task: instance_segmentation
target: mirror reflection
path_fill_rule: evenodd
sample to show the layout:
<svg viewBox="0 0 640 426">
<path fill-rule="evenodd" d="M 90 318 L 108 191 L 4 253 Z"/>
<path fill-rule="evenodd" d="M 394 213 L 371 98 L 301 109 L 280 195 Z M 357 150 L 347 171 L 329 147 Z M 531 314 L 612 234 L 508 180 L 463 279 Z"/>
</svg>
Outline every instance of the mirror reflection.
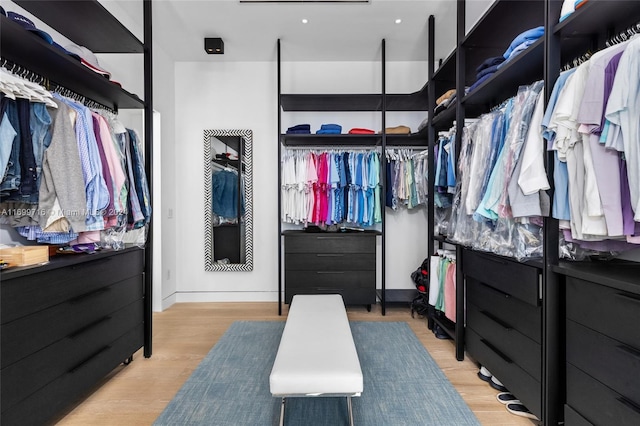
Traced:
<svg viewBox="0 0 640 426">
<path fill-rule="evenodd" d="M 252 163 L 251 152 L 252 134 L 251 130 L 204 130 L 205 181 L 205 271 L 252 271 Z"/>
</svg>

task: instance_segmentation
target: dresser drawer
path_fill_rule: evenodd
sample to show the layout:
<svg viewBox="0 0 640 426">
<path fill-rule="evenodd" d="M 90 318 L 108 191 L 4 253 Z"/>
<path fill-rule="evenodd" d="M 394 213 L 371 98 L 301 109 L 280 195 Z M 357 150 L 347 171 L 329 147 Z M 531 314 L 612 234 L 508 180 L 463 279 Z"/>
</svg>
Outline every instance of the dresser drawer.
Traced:
<svg viewBox="0 0 640 426">
<path fill-rule="evenodd" d="M 640 407 L 612 390 L 584 372 L 571 364 L 567 363 L 567 404 L 577 411 L 584 419 L 595 425 L 606 426 L 636 426 L 640 424 Z"/>
<path fill-rule="evenodd" d="M 294 288 L 315 288 L 319 287 L 338 288 L 354 288 L 375 289 L 375 271 L 285 271 L 286 286 Z"/>
<path fill-rule="evenodd" d="M 48 422 L 51 418 L 90 389 L 104 376 L 124 361 L 122 354 L 132 355 L 143 346 L 143 325 L 139 324 L 135 328 L 111 343 L 107 343 L 66 373 L 20 402 L 14 406 L 2 412 L 2 426 L 9 426 L 39 426 Z"/>
<path fill-rule="evenodd" d="M 483 284 L 474 278 L 467 276 L 466 285 L 467 302 L 475 305 L 482 311 L 490 311 L 503 322 L 541 345 L 541 314 L 541 306 L 533 306 L 509 295 L 505 293 Z"/>
<path fill-rule="evenodd" d="M 360 289 L 336 286 L 335 288 L 327 287 L 312 287 L 294 288 L 287 287 L 285 290 L 285 303 L 290 303 L 294 295 L 299 294 L 340 294 L 344 301 L 345 305 L 371 305 L 376 303 L 376 294 L 375 289 Z"/>
<path fill-rule="evenodd" d="M 374 253 L 314 253 L 289 253 L 285 255 L 285 265 L 287 270 L 318 271 L 355 271 L 376 270 L 376 257 Z"/>
<path fill-rule="evenodd" d="M 506 294 L 519 299 L 534 306 L 538 306 L 540 301 L 539 291 L 540 281 L 540 269 L 535 267 L 493 255 L 465 249 L 463 252 L 462 260 L 463 274 L 473 278 Z"/>
<path fill-rule="evenodd" d="M 623 291 L 571 277 L 566 277 L 566 294 L 567 318 L 579 323 L 621 342 L 636 348 L 640 348 L 640 328 L 637 323 L 640 316 L 640 295 Z"/>
<path fill-rule="evenodd" d="M 92 292 L 85 293 L 80 296 L 18 320 L 2 325 L 1 342 L 1 362 L 3 368 L 67 336 L 75 333 L 92 323 L 121 308 L 143 297 L 143 276 L 139 275 L 112 285 L 96 289 Z"/>
<path fill-rule="evenodd" d="M 10 274 L 2 277 L 0 304 L 0 322 L 3 324 L 75 298 L 122 280 L 142 274 L 144 263 L 144 250 L 135 249 L 107 254 L 100 254 L 93 260 L 81 262 L 69 266 L 45 270 L 24 276 L 12 278 Z"/>
<path fill-rule="evenodd" d="M 537 380 L 541 381 L 541 345 L 535 342 L 514 329 L 511 325 L 500 319 L 498 315 L 488 310 L 482 310 L 470 303 L 467 306 L 467 326 L 473 329 L 480 336 L 488 341 L 497 351 L 501 353 L 507 358 L 519 366 Z"/>
<path fill-rule="evenodd" d="M 298 234 L 285 235 L 285 242 L 284 253 L 376 253 L 376 238 L 375 234 L 358 234 L 350 233 L 342 234 L 338 233 L 332 234 L 327 234 L 302 233 Z"/>
<path fill-rule="evenodd" d="M 594 425 L 585 419 L 578 413 L 568 405 L 564 405 L 564 426 L 592 426 Z"/>
<path fill-rule="evenodd" d="M 638 380 L 640 376 L 640 350 L 614 340 L 570 320 L 567 320 L 566 343 L 567 361 L 584 371 L 640 407 L 640 384 Z"/>
<path fill-rule="evenodd" d="M 141 299 L 109 315 L 103 317 L 89 324 L 83 329 L 1 370 L 1 403 L 3 411 L 8 409 L 46 385 L 74 368 L 85 359 L 98 351 L 104 343 L 114 341 L 142 323 L 143 313 L 143 301 Z"/>
<path fill-rule="evenodd" d="M 521 400 L 526 407 L 539 418 L 541 418 L 541 399 L 542 391 L 540 382 L 527 373 L 514 362 L 506 356 L 498 351 L 493 344 L 476 333 L 473 329 L 467 328 L 465 331 L 465 338 L 466 348 L 469 355 L 485 367 L 502 382 L 507 389 Z"/>
</svg>

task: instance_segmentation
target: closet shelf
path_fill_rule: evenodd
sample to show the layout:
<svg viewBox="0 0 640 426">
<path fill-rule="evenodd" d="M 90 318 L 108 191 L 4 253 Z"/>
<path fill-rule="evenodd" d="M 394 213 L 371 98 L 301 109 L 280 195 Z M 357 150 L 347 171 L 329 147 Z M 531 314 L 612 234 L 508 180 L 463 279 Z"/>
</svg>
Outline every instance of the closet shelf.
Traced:
<svg viewBox="0 0 640 426">
<path fill-rule="evenodd" d="M 441 130 L 450 128 L 455 118 L 456 110 L 456 106 L 457 102 L 452 102 L 447 109 L 441 112 L 433 118 L 432 124 L 437 130 Z"/>
<path fill-rule="evenodd" d="M 128 92 L 104 77 L 90 70 L 79 62 L 48 43 L 36 35 L 26 30 L 6 17 L 0 17 L 0 49 L 2 57 L 47 78 L 51 81 L 106 106 L 114 109 L 121 108 L 144 108 L 144 102 L 135 95 Z"/>
<path fill-rule="evenodd" d="M 427 85 L 425 84 L 421 90 L 410 94 L 386 94 L 386 111 L 428 111 L 428 106 Z"/>
<path fill-rule="evenodd" d="M 554 34 L 560 34 L 564 37 L 588 37 L 603 33 L 605 28 L 623 29 L 638 22 L 637 16 L 640 14 L 640 3 L 636 0 L 617 0 L 613 7 L 610 0 L 590 0 L 582 6 L 563 21 L 555 25 L 553 30 Z M 585 40 L 589 43 L 589 39 Z"/>
<path fill-rule="evenodd" d="M 640 263 L 622 260 L 607 260 L 605 261 L 579 262 L 563 261 L 552 267 L 554 272 L 587 281 L 595 282 L 624 291 L 635 293 L 639 292 L 640 286 L 638 279 L 640 272 Z"/>
<path fill-rule="evenodd" d="M 325 235 L 330 236 L 338 234 L 347 234 L 354 235 L 365 234 L 369 234 L 382 235 L 381 231 L 370 229 L 366 229 L 362 231 L 349 230 L 344 232 L 340 231 L 333 232 L 325 231 L 310 231 L 298 229 L 290 229 L 281 231 L 281 235 L 307 234 L 316 235 Z"/>
<path fill-rule="evenodd" d="M 283 111 L 305 111 L 309 112 L 350 111 L 381 111 L 382 97 L 380 94 L 281 94 L 281 104 Z"/>
<path fill-rule="evenodd" d="M 416 147 L 422 146 L 426 147 L 428 143 L 428 128 L 426 127 L 419 132 L 413 133 L 407 135 L 387 134 L 386 137 L 386 145 L 391 147 L 395 146 L 399 146 Z"/>
<path fill-rule="evenodd" d="M 449 337 L 455 341 L 456 337 L 455 323 L 454 323 L 447 318 L 443 316 L 437 316 L 437 315 L 433 318 L 435 323 L 439 325 L 446 333 Z"/>
<path fill-rule="evenodd" d="M 385 295 L 386 299 L 386 303 L 409 303 L 418 295 L 418 291 L 414 289 L 386 289 L 386 293 Z M 377 297 L 381 300 L 382 298 L 382 290 L 376 290 Z"/>
<path fill-rule="evenodd" d="M 377 134 L 373 135 L 336 134 L 281 134 L 281 142 L 286 146 L 325 146 L 329 147 L 334 146 L 354 146 L 359 147 L 380 145 L 382 135 Z"/>
<path fill-rule="evenodd" d="M 523 52 L 502 67 L 491 77 L 474 90 L 465 96 L 462 101 L 467 106 L 485 106 L 485 109 L 479 112 L 487 112 L 489 108 L 497 105 L 516 94 L 519 86 L 532 83 L 543 78 L 544 50 L 544 38 L 540 38 L 533 44 Z"/>
<path fill-rule="evenodd" d="M 457 60 L 456 52 L 455 48 L 442 63 L 434 73 L 433 78 L 435 85 L 435 95 L 437 99 L 440 96 L 449 89 L 455 89 L 455 76 Z M 447 87 L 442 87 L 441 84 L 445 84 L 446 83 Z"/>
<path fill-rule="evenodd" d="M 507 48 L 511 40 L 524 31 L 544 24 L 544 2 L 537 0 L 530 0 L 526 1 L 495 1 L 460 43 L 467 49 L 502 49 L 502 54 Z"/>
<path fill-rule="evenodd" d="M 14 2 L 52 27 L 78 45 L 84 46 L 95 53 L 143 53 L 143 43 L 139 40 L 121 23 L 97 1 L 57 0 L 14 0 Z M 82 17 L 81 22 L 76 19 L 70 19 L 74 16 Z"/>
<path fill-rule="evenodd" d="M 382 111 L 382 94 L 281 94 L 281 103 L 283 111 L 331 112 L 329 111 L 350 112 L 361 112 Z M 387 103 L 386 108 L 387 111 L 424 111 L 428 110 L 428 104 L 427 91 L 426 86 L 419 91 L 408 94 L 387 94 L 386 99 Z"/>
<path fill-rule="evenodd" d="M 561 37 L 561 64 L 566 63 L 592 49 L 594 40 L 600 40 L 601 45 L 613 34 L 623 30 L 638 22 L 637 17 L 640 13 L 640 2 L 633 0 L 622 0 L 616 1 L 616 5 L 612 8 L 609 1 L 597 0 L 590 0 L 564 20 L 554 26 L 553 32 Z"/>
</svg>

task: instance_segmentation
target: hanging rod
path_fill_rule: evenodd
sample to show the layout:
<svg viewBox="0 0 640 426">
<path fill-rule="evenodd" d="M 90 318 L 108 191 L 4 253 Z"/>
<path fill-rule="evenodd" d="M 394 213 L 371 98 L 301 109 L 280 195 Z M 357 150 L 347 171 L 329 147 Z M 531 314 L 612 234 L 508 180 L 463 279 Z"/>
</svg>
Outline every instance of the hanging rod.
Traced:
<svg viewBox="0 0 640 426">
<path fill-rule="evenodd" d="M 640 22 L 632 25 L 626 29 L 613 36 L 609 37 L 605 44 L 608 47 L 625 42 L 637 34 L 640 34 Z"/>
<path fill-rule="evenodd" d="M 112 113 L 117 114 L 116 110 L 84 96 L 48 79 L 21 65 L 0 56 L 0 67 L 4 67 L 9 72 L 21 78 L 43 86 L 46 90 L 56 92 L 63 96 L 70 98 L 84 105 L 89 108 L 104 110 Z"/>
</svg>

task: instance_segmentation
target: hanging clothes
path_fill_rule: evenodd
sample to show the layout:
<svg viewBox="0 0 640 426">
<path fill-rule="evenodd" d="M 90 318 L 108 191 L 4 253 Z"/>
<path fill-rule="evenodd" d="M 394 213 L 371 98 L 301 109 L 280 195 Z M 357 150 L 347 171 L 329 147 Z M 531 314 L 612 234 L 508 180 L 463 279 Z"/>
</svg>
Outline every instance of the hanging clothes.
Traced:
<svg viewBox="0 0 640 426">
<path fill-rule="evenodd" d="M 282 208 L 281 217 L 283 222 L 306 226 L 310 224 L 321 226 L 340 224 L 351 224 L 365 227 L 369 227 L 381 222 L 380 161 L 378 151 L 346 151 L 332 150 L 328 151 L 296 150 L 286 149 L 282 156 L 281 179 Z"/>
<path fill-rule="evenodd" d="M 0 98 L 0 167 L 4 171 L 0 185 L 2 222 L 12 226 L 27 239 L 43 243 L 57 244 L 99 242 L 103 232 L 122 227 L 134 229 L 149 223 L 152 212 L 148 185 L 144 171 L 144 160 L 138 134 L 133 130 L 124 128 L 114 115 L 102 110 L 92 110 L 80 102 L 46 90 L 32 82 L 23 80 L 18 84 L 8 84 L 19 78 L 2 69 L 2 94 Z M 22 93 L 12 93 L 12 90 L 28 90 Z"/>
</svg>

